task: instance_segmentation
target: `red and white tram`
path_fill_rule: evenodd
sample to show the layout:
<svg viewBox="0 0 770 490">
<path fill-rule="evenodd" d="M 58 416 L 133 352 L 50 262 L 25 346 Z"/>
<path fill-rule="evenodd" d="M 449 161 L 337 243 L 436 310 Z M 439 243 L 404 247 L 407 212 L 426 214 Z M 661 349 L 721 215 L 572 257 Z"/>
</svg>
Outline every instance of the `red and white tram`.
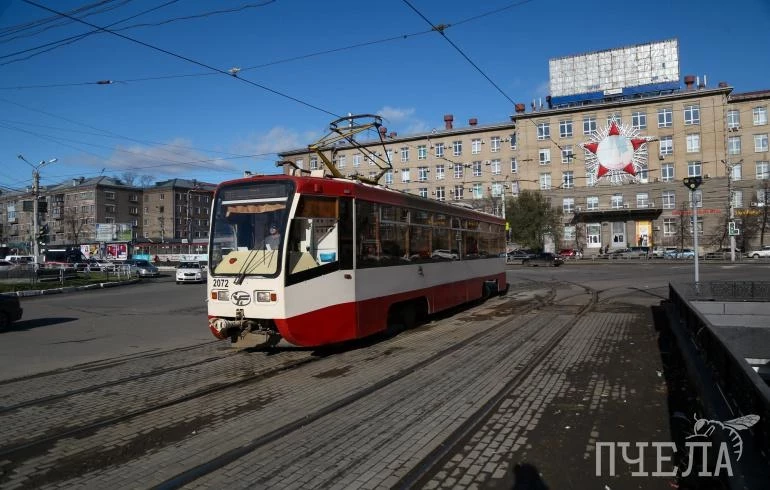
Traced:
<svg viewBox="0 0 770 490">
<path fill-rule="evenodd" d="M 216 337 L 236 342 L 248 335 L 272 346 L 282 339 L 297 346 L 318 346 L 364 337 L 386 330 L 390 324 L 412 324 L 415 318 L 507 290 L 504 269 L 504 221 L 496 216 L 347 179 L 285 175 L 247 177 L 219 184 L 214 197 L 209 248 L 208 301 L 209 328 Z"/>
</svg>

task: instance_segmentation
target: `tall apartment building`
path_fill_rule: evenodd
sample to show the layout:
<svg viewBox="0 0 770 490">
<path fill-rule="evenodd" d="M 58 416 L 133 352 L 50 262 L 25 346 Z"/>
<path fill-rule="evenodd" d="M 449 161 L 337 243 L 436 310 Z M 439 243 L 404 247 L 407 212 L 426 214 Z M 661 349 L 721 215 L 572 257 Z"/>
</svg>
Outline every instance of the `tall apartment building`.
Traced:
<svg viewBox="0 0 770 490">
<path fill-rule="evenodd" d="M 556 247 L 584 247 L 587 253 L 596 253 L 602 247 L 618 248 L 633 245 L 691 245 L 692 224 L 691 194 L 681 181 L 686 177 L 702 176 L 703 184 L 694 194 L 698 214 L 697 227 L 703 249 L 727 245 L 727 223 L 734 215 L 742 232 L 737 245 L 746 248 L 761 241 L 762 223 L 766 223 L 767 184 L 770 178 L 770 155 L 768 149 L 770 90 L 737 94 L 725 82 L 711 88 L 690 75 L 681 89 L 678 81 L 624 94 L 609 90 L 595 98 L 556 105 L 547 97 L 545 106 L 533 102 L 529 111 L 520 103 L 507 122 L 479 124 L 476 118 L 470 118 L 466 127 L 455 127 L 453 114 L 444 116 L 444 127 L 420 134 L 401 136 L 381 128 L 386 155 L 393 167 L 380 183 L 392 188 L 441 201 L 461 201 L 500 215 L 503 198 L 514 199 L 524 188 L 544 193 L 554 207 L 563 209 L 564 221 Z M 597 175 L 596 158 L 580 144 L 595 142 L 608 134 L 612 121 L 628 137 L 649 139 L 640 148 L 643 162 L 633 179 L 601 178 Z M 342 174 L 372 177 L 378 168 L 351 146 L 339 145 L 330 154 Z M 320 165 L 317 157 L 306 149 L 296 149 L 279 155 L 303 168 L 315 169 Z M 360 143 L 373 151 L 382 151 L 380 140 Z"/>
<path fill-rule="evenodd" d="M 97 235 L 97 224 L 115 224 L 131 230 L 130 237 L 123 233 L 119 240 L 170 242 L 181 242 L 191 236 L 193 241 L 206 242 L 208 237 L 209 215 L 214 185 L 193 180 L 175 179 L 158 182 L 153 186 L 144 188 L 129 185 L 116 178 L 102 176 L 93 178 L 79 178 L 53 185 L 42 186 L 39 191 L 39 234 L 33 230 L 32 206 L 33 194 L 31 189 L 0 194 L 0 242 L 11 247 L 30 250 L 32 241 L 37 237 L 47 246 L 70 246 L 96 243 L 105 240 Z"/>
<path fill-rule="evenodd" d="M 96 242 L 96 223 L 126 224 L 131 227 L 133 236 L 141 235 L 140 208 L 142 189 L 128 185 L 115 178 L 101 176 L 93 178 L 79 178 L 53 185 L 41 187 L 39 191 L 39 234 L 33 230 L 32 203 L 33 196 L 31 191 L 4 194 L 0 196 L 0 222 L 3 242 L 22 247 L 31 242 L 34 237 L 42 235 L 42 241 L 49 245 L 70 245 Z"/>
<path fill-rule="evenodd" d="M 185 179 L 171 179 L 158 182 L 153 186 L 144 189 L 143 196 L 143 230 L 142 239 L 160 242 L 171 242 L 185 240 L 189 238 L 193 241 L 207 242 L 210 216 L 211 199 L 215 188 L 214 184 Z"/>
</svg>

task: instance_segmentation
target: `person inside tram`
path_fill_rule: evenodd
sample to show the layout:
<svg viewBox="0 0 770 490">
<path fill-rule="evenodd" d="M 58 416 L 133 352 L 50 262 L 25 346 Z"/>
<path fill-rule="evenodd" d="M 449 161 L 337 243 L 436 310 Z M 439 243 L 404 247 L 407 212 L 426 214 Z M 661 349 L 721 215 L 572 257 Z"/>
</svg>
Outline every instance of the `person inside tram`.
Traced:
<svg viewBox="0 0 770 490">
<path fill-rule="evenodd" d="M 279 248 L 281 236 L 275 223 L 271 223 L 269 226 L 269 231 L 268 235 L 264 239 L 264 245 L 267 250 L 278 250 Z"/>
</svg>

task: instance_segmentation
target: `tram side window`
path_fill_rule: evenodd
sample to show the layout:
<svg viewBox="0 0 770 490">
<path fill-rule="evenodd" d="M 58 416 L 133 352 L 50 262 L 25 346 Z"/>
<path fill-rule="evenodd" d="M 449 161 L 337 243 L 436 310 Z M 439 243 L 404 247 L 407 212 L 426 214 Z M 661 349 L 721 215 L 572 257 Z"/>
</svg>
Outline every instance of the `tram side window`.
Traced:
<svg viewBox="0 0 770 490">
<path fill-rule="evenodd" d="M 288 249 L 287 258 L 288 282 L 293 283 L 322 275 L 340 269 L 340 245 L 341 240 L 340 233 L 341 227 L 338 218 L 338 202 L 336 198 L 331 198 L 308 196 L 302 196 L 299 203 L 290 227 L 287 245 Z"/>
</svg>

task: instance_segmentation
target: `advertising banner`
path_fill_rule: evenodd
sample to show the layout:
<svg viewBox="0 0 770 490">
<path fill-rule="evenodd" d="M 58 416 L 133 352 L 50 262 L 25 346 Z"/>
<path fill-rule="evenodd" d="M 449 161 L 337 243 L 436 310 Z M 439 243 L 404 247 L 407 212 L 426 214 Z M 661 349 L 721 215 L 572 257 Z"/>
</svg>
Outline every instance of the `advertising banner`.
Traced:
<svg viewBox="0 0 770 490">
<path fill-rule="evenodd" d="M 116 239 L 115 234 L 115 224 L 109 223 L 95 223 L 96 231 L 96 241 L 111 241 Z"/>
<path fill-rule="evenodd" d="M 106 246 L 106 250 L 107 258 L 111 260 L 128 260 L 128 247 L 126 243 L 108 243 Z"/>
</svg>

